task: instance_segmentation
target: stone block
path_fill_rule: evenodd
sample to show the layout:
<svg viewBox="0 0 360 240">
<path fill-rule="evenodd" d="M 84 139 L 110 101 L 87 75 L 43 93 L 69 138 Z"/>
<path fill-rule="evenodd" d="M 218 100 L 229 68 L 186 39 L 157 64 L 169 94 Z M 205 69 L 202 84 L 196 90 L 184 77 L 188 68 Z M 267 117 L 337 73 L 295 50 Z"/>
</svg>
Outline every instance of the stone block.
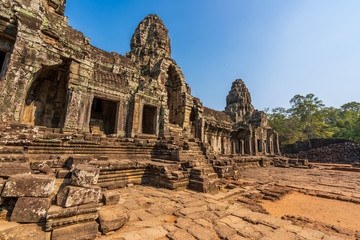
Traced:
<svg viewBox="0 0 360 240">
<path fill-rule="evenodd" d="M 65 227 L 71 225 L 93 221 L 96 221 L 94 220 L 98 219 L 98 213 L 96 212 L 94 213 L 92 213 L 82 214 L 70 217 L 65 218 L 51 219 L 47 220 L 46 222 L 45 229 L 46 231 L 50 231 L 54 229 Z"/>
<path fill-rule="evenodd" d="M 89 203 L 97 203 L 99 200 L 101 192 L 101 188 L 96 186 L 93 186 L 89 188 L 78 187 L 74 186 L 67 186 L 63 189 L 57 195 L 57 205 L 64 207 L 69 207 L 76 206 Z"/>
<path fill-rule="evenodd" d="M 79 215 L 84 214 L 91 213 L 99 211 L 100 207 L 98 203 L 88 203 L 90 204 L 85 204 L 80 206 L 76 206 L 67 208 L 59 207 L 61 206 L 52 205 L 48 211 L 47 214 L 46 218 L 48 219 L 52 219 L 65 218 Z"/>
<path fill-rule="evenodd" d="M 103 234 L 119 229 L 128 221 L 129 217 L 127 210 L 120 206 L 116 206 L 112 207 L 105 207 L 100 209 L 99 213 L 99 217 L 100 229 Z"/>
<path fill-rule="evenodd" d="M 5 185 L 6 181 L 5 179 L 0 179 L 0 193 L 1 193 Z"/>
<path fill-rule="evenodd" d="M 98 203 L 91 203 L 84 205 L 66 208 L 63 208 L 55 205 L 51 206 L 47 213 L 46 218 L 46 223 L 45 227 L 46 231 L 50 231 L 56 228 L 59 228 L 74 224 L 87 222 L 94 221 L 98 218 L 98 213 L 97 213 L 100 208 Z"/>
<path fill-rule="evenodd" d="M 45 220 L 46 213 L 49 208 L 51 204 L 51 198 L 42 198 L 27 197 L 23 198 L 18 199 L 11 215 L 10 221 L 14 222 L 27 223 L 35 223 L 40 222 Z"/>
<path fill-rule="evenodd" d="M 30 164 L 28 163 L 10 162 L 0 162 L 0 177 L 9 177 L 13 175 L 20 174 L 30 174 L 31 172 Z"/>
<path fill-rule="evenodd" d="M 195 240 L 195 238 L 190 234 L 186 231 L 182 229 L 176 229 L 175 231 L 171 232 L 166 235 L 170 240 Z"/>
<path fill-rule="evenodd" d="M 16 236 L 21 228 L 21 224 L 20 224 L 13 222 L 2 222 L 0 225 L 0 239 L 11 239 L 11 238 L 15 239 Z"/>
<path fill-rule="evenodd" d="M 73 170 L 71 178 L 71 184 L 76 186 L 85 187 L 89 187 L 93 185 L 96 185 L 98 181 L 100 170 L 100 169 L 94 166 L 86 164 L 78 164 L 74 170 Z"/>
<path fill-rule="evenodd" d="M 120 199 L 120 194 L 117 192 L 107 192 L 103 194 L 103 198 L 102 199 L 104 204 L 107 205 L 114 205 L 118 203 Z"/>
<path fill-rule="evenodd" d="M 46 175 L 24 174 L 19 174 L 10 177 L 6 183 L 4 189 L 2 193 L 2 197 L 49 197 L 53 193 L 55 186 L 55 177 L 51 175 Z"/>
<path fill-rule="evenodd" d="M 85 223 L 73 225 L 53 230 L 52 235 L 52 240 L 70 240 L 68 239 L 77 240 L 91 240 L 96 238 L 98 234 L 98 228 L 99 226 L 97 222 L 94 221 L 92 222 Z"/>
<path fill-rule="evenodd" d="M 6 182 L 6 180 L 2 179 L 0 179 L 0 205 L 1 207 L 4 203 L 4 198 L 1 197 L 1 193 L 3 189 Z"/>
<path fill-rule="evenodd" d="M 76 167 L 77 165 L 82 164 L 86 164 L 90 162 L 92 160 L 88 157 L 78 156 L 73 156 L 75 157 L 70 157 L 66 160 L 65 165 L 67 168 L 71 170 L 72 169 Z"/>
</svg>

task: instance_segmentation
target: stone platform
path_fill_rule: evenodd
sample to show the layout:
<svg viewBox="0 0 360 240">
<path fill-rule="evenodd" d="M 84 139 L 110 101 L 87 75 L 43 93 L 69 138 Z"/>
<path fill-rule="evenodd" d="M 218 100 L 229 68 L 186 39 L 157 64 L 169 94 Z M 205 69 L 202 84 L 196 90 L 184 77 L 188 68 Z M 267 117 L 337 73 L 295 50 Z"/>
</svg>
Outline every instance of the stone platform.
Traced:
<svg viewBox="0 0 360 240">
<path fill-rule="evenodd" d="M 305 175 L 303 186 L 312 187 L 313 182 L 329 175 L 325 172 L 317 169 L 292 169 L 287 172 L 282 172 L 280 168 L 269 167 L 258 169 L 250 169 L 244 170 L 245 181 L 238 181 L 239 185 L 243 184 L 243 186 L 213 194 L 196 193 L 190 190 L 174 191 L 144 186 L 136 186 L 118 190 L 122 197 L 118 204 L 129 210 L 130 218 L 123 228 L 107 236 L 103 236 L 97 239 L 123 239 L 127 240 L 144 239 L 261 239 L 333 239 L 355 239 L 355 237 L 333 231 L 323 231 L 309 227 L 298 226 L 291 221 L 250 210 L 243 204 L 236 200 L 248 194 L 273 185 L 278 180 L 268 178 L 263 181 L 258 179 L 262 177 L 255 177 L 254 172 L 258 171 L 261 176 L 274 173 L 275 178 L 289 178 L 288 182 L 297 183 L 295 179 L 301 174 Z M 353 174 L 349 176 L 339 176 L 342 182 L 356 180 L 360 175 Z M 343 184 L 343 189 L 347 188 L 347 184 Z M 339 183 L 339 190 L 342 188 Z"/>
</svg>

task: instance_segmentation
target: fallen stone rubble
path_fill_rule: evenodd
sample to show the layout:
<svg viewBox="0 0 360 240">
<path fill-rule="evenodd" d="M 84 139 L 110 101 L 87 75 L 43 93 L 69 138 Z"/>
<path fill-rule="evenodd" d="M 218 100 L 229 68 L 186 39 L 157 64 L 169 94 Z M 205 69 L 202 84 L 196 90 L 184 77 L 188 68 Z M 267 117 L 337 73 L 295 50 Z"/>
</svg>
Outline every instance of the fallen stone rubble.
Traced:
<svg viewBox="0 0 360 240">
<path fill-rule="evenodd" d="M 341 143 L 331 144 L 324 147 L 312 149 L 308 151 L 301 151 L 297 154 L 286 154 L 286 156 L 296 158 L 302 158 L 307 159 L 312 162 L 329 163 L 335 163 L 358 164 L 360 161 L 360 143 L 352 142 L 345 142 Z"/>
</svg>

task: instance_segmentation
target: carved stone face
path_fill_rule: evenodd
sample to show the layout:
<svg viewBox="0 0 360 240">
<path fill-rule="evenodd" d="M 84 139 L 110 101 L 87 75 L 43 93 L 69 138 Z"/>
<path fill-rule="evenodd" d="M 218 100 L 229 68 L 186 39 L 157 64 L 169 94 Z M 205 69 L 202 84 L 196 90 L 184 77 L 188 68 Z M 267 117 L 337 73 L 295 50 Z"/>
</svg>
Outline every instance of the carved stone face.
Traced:
<svg viewBox="0 0 360 240">
<path fill-rule="evenodd" d="M 133 35 L 130 44 L 131 48 L 131 52 L 136 55 L 141 59 L 144 59 L 145 57 L 156 58 L 154 59 L 160 58 L 171 57 L 171 52 L 170 39 L 168 35 L 168 31 L 165 26 L 161 19 L 156 15 L 149 15 L 143 19 L 138 26 Z"/>
</svg>

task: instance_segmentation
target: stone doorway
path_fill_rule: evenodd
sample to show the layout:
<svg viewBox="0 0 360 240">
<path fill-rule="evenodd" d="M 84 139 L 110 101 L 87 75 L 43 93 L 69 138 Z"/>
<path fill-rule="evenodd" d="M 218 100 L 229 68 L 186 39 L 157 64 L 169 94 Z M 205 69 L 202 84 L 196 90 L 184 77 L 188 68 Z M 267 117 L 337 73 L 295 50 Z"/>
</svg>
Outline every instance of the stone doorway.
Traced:
<svg viewBox="0 0 360 240">
<path fill-rule="evenodd" d="M 182 123 L 182 119 L 181 98 L 181 79 L 174 66 L 170 66 L 168 72 L 168 78 L 166 84 L 168 98 L 167 103 L 169 110 L 169 123 L 181 125 Z"/>
<path fill-rule="evenodd" d="M 190 122 L 191 130 L 191 134 L 193 137 L 197 137 L 197 128 L 196 124 L 198 123 L 196 123 L 197 117 L 197 110 L 196 112 L 195 108 L 192 108 L 190 115 Z"/>
<path fill-rule="evenodd" d="M 69 71 L 70 61 L 66 61 L 62 64 L 53 66 L 46 66 L 41 69 L 29 89 L 27 93 L 23 115 L 23 122 L 39 126 L 44 126 L 52 128 L 61 128 L 64 124 L 66 111 L 67 91 L 67 87 Z"/>
<path fill-rule="evenodd" d="M 5 67 L 6 64 L 5 64 L 7 56 L 8 55 L 7 52 L 0 50 L 0 76 L 2 76 L 4 71 Z"/>
<path fill-rule="evenodd" d="M 145 104 L 143 108 L 142 125 L 142 133 L 147 134 L 156 134 L 156 122 L 157 116 L 156 112 L 157 108 L 152 106 L 146 105 Z"/>
<path fill-rule="evenodd" d="M 116 112 L 117 102 L 112 101 L 94 97 L 91 110 L 90 127 L 92 133 L 103 132 L 101 133 L 110 134 L 114 134 L 115 132 Z"/>
</svg>

